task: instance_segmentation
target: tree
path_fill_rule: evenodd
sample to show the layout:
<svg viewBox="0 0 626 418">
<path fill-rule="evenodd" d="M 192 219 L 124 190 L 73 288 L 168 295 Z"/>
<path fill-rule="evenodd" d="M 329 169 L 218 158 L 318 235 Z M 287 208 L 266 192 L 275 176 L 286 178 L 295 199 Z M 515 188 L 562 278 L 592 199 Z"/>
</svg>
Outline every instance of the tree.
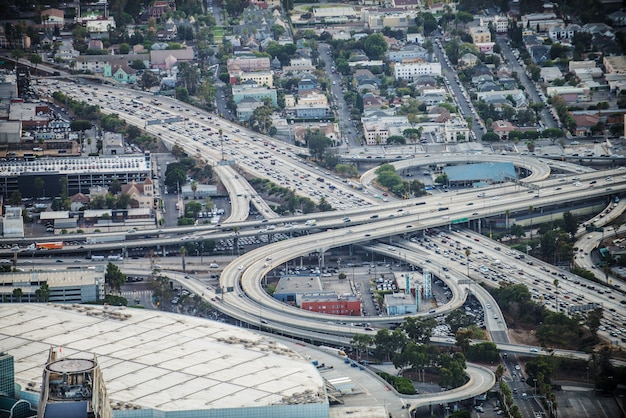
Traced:
<svg viewBox="0 0 626 418">
<path fill-rule="evenodd" d="M 500 141 L 500 139 L 499 135 L 493 132 L 487 132 L 482 136 L 482 140 L 484 141 L 491 142 L 495 142 Z"/>
<path fill-rule="evenodd" d="M 383 58 L 386 51 L 388 47 L 387 43 L 381 33 L 375 33 L 368 36 L 365 40 L 363 46 L 364 51 L 371 60 L 379 60 Z"/>
<path fill-rule="evenodd" d="M 513 224 L 512 226 L 511 224 L 511 235 L 515 237 L 520 238 L 524 237 L 526 234 L 526 233 L 523 226 L 517 224 Z"/>
<path fill-rule="evenodd" d="M 402 145 L 406 144 L 406 139 L 404 136 L 396 135 L 392 135 L 387 138 L 387 144 L 390 145 L 395 144 Z"/>
<path fill-rule="evenodd" d="M 460 348 L 463 353 L 466 353 L 469 349 L 472 336 L 472 330 L 463 329 L 456 332 L 456 345 Z"/>
<path fill-rule="evenodd" d="M 13 49 L 11 52 L 11 56 L 16 60 L 17 64 L 19 64 L 19 60 L 24 57 L 25 53 L 23 50 L 18 48 L 19 49 Z"/>
<path fill-rule="evenodd" d="M 111 182 L 108 189 L 111 194 L 115 195 L 121 192 L 122 187 L 118 178 L 114 178 Z"/>
<path fill-rule="evenodd" d="M 120 270 L 116 265 L 111 262 L 109 262 L 106 269 L 105 276 L 105 282 L 108 283 L 112 291 L 116 291 L 119 293 L 121 292 L 121 288 L 126 281 L 126 277 Z"/>
<path fill-rule="evenodd" d="M 190 187 L 193 193 L 193 198 L 195 201 L 196 197 L 196 192 L 198 188 L 198 184 L 197 181 L 193 180 L 192 179 Z"/>
<path fill-rule="evenodd" d="M 373 344 L 373 339 L 370 335 L 364 334 L 354 334 L 350 342 L 352 346 L 357 352 L 357 357 L 360 358 L 360 353 L 363 351 L 367 351 L 369 347 Z"/>
<path fill-rule="evenodd" d="M 151 88 L 159 85 L 159 78 L 157 75 L 150 71 L 144 71 L 141 77 L 141 82 L 144 89 L 149 89 Z"/>
<path fill-rule="evenodd" d="M 332 140 L 324 135 L 319 129 L 313 131 L 309 130 L 305 133 L 304 138 L 306 142 L 312 156 L 317 159 L 321 160 L 323 156 L 325 151 L 328 147 L 332 146 Z"/>
<path fill-rule="evenodd" d="M 273 126 L 272 118 L 273 110 L 271 103 L 265 102 L 264 105 L 257 107 L 253 112 L 249 120 L 250 127 L 254 130 L 263 134 L 269 134 Z"/>
<path fill-rule="evenodd" d="M 187 177 L 186 170 L 179 164 L 173 163 L 168 165 L 165 175 L 165 184 L 170 191 L 174 190 L 179 191 L 179 187 L 185 183 Z"/>
<path fill-rule="evenodd" d="M 197 219 L 198 214 L 202 209 L 202 205 L 200 202 L 192 201 L 185 204 L 185 217 L 189 217 L 192 218 Z"/>
<path fill-rule="evenodd" d="M 436 320 L 432 317 L 421 319 L 413 317 L 408 317 L 402 326 L 403 329 L 411 340 L 419 344 L 428 344 L 432 335 L 432 331 L 437 325 Z"/>
<path fill-rule="evenodd" d="M 49 287 L 47 283 L 43 283 L 39 286 L 41 287 L 35 291 L 35 294 L 38 302 L 48 302 L 49 300 L 50 295 L 50 291 Z"/>
<path fill-rule="evenodd" d="M 20 192 L 18 191 L 14 191 L 9 198 L 9 204 L 12 206 L 20 206 L 22 203 L 22 196 Z"/>
<path fill-rule="evenodd" d="M 578 229 L 578 217 L 573 214 L 569 211 L 568 211 L 563 214 L 563 229 L 568 233 L 573 240 Z"/>
<path fill-rule="evenodd" d="M 500 381 L 500 380 L 504 374 L 505 371 L 503 365 L 501 364 L 499 364 L 495 372 L 496 381 Z"/>
<path fill-rule="evenodd" d="M 278 41 L 278 40 L 286 31 L 284 27 L 280 25 L 276 24 L 275 24 L 271 26 L 270 31 L 272 34 L 274 38 L 274 40 Z"/>
<path fill-rule="evenodd" d="M 597 333 L 601 324 L 603 314 L 602 309 L 596 309 L 586 313 L 585 320 L 585 324 L 593 336 L 596 342 L 598 338 Z"/>
<path fill-rule="evenodd" d="M 342 281 L 346 279 L 347 277 L 347 275 L 346 274 L 342 272 L 343 273 L 339 273 L 338 278 L 338 279 Z"/>
<path fill-rule="evenodd" d="M 456 309 L 446 316 L 445 322 L 449 326 L 452 333 L 456 334 L 459 329 L 467 327 L 473 323 L 467 315 L 466 315 L 464 311 L 460 309 Z"/>
<path fill-rule="evenodd" d="M 35 72 L 36 70 L 38 65 L 42 63 L 43 61 L 43 60 L 39 54 L 30 54 L 29 59 L 29 60 L 35 67 Z"/>
</svg>

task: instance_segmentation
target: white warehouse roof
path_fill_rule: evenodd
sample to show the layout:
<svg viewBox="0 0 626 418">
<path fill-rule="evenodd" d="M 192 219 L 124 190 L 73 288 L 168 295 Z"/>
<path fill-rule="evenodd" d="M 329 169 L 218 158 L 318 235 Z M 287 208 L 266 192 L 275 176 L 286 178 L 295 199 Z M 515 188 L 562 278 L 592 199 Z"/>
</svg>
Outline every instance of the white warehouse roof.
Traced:
<svg viewBox="0 0 626 418">
<path fill-rule="evenodd" d="M 131 404 L 144 410 L 149 409 L 171 413 L 186 411 L 204 411 L 205 416 L 248 416 L 242 413 L 248 408 L 268 408 L 266 416 L 278 416 L 273 408 L 287 408 L 288 415 L 294 417 L 327 417 L 329 412 L 322 378 L 314 366 L 290 349 L 265 336 L 220 322 L 151 310 L 83 305 L 25 304 L 0 304 L 0 316 L 3 320 L 0 330 L 2 349 L 15 357 L 15 381 L 23 387 L 39 387 L 50 347 L 62 347 L 63 357 L 89 358 L 95 353 L 101 368 L 111 404 Z"/>
</svg>

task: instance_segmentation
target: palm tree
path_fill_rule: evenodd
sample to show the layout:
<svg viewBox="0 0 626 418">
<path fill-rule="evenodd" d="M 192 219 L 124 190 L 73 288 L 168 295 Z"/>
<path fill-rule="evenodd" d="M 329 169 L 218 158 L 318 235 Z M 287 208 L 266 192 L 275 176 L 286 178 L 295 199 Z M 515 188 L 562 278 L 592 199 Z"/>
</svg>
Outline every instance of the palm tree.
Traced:
<svg viewBox="0 0 626 418">
<path fill-rule="evenodd" d="M 465 251 L 467 266 L 467 273 L 468 279 L 470 275 L 469 270 L 469 256 L 471 255 L 471 251 L 468 249 L 465 250 Z"/>
<path fill-rule="evenodd" d="M 197 181 L 193 180 L 191 183 L 191 189 L 193 192 L 193 198 L 195 201 L 196 197 L 196 192 L 198 188 L 198 186 Z"/>
</svg>

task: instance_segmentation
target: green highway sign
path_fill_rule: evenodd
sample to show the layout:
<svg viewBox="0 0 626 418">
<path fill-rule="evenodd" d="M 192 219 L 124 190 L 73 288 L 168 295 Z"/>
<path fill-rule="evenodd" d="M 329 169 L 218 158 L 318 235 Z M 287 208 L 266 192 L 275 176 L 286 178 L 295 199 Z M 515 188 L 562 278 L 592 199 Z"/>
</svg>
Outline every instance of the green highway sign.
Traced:
<svg viewBox="0 0 626 418">
<path fill-rule="evenodd" d="M 468 218 L 459 218 L 461 219 L 456 219 L 451 222 L 452 224 L 456 224 L 468 222 Z"/>
</svg>

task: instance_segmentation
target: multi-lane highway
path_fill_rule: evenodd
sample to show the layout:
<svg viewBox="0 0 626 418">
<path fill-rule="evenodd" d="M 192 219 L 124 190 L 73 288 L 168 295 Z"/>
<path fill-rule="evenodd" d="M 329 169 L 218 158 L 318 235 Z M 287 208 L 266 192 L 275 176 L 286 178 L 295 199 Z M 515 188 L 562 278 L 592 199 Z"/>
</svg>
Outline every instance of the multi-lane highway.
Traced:
<svg viewBox="0 0 626 418">
<path fill-rule="evenodd" d="M 221 276 L 219 309 L 238 319 L 290 334 L 322 341 L 347 343 L 356 330 L 350 318 L 316 314 L 283 305 L 270 298 L 260 286 L 260 280 L 272 267 L 301 255 L 356 243 L 370 244 L 372 249 L 417 265 L 429 260 L 439 266 L 452 266 L 450 277 L 445 279 L 454 294 L 448 303 L 435 309 L 437 313 L 447 312 L 460 306 L 465 299 L 467 287 L 458 282 L 467 279 L 465 268 L 473 280 L 498 281 L 505 270 L 508 280 L 525 283 L 537 298 L 554 310 L 565 309 L 576 300 L 599 303 L 624 316 L 622 305 L 609 294 L 602 293 L 580 296 L 585 281 L 542 264 L 523 264 L 524 274 L 520 274 L 520 263 L 515 254 L 495 253 L 495 244 L 470 232 L 463 236 L 448 230 L 461 245 L 472 243 L 482 249 L 491 247 L 489 254 L 475 254 L 473 263 L 459 268 L 462 257 L 444 257 L 423 249 L 413 242 L 401 240 L 395 245 L 374 245 L 372 241 L 391 236 L 400 236 L 428 228 L 449 227 L 459 219 L 462 226 L 487 216 L 525 211 L 530 207 L 560 207 L 564 204 L 618 194 L 626 189 L 626 176 L 618 169 L 600 172 L 565 163 L 546 161 L 530 157 L 449 155 L 394 162 L 398 169 L 435 162 L 511 161 L 533 173 L 520 184 L 507 183 L 476 190 L 461 190 L 415 199 L 385 203 L 375 198 L 371 192 L 355 190 L 343 179 L 300 158 L 307 152 L 252 132 L 167 98 L 153 96 L 106 87 L 83 87 L 77 90 L 72 83 L 60 82 L 57 88 L 79 100 L 98 100 L 105 113 L 122 113 L 127 122 L 146 129 L 169 144 L 181 146 L 189 155 L 197 155 L 212 165 L 229 193 L 233 206 L 230 222 L 240 228 L 238 233 L 242 236 L 259 234 L 260 222 L 245 222 L 251 202 L 275 228 L 272 233 L 290 233 L 307 219 L 315 218 L 318 225 L 308 228 L 310 233 L 248 252 L 226 267 Z M 268 179 L 317 201 L 323 197 L 339 210 L 324 214 L 278 218 L 233 166 L 252 175 Z M 506 326 L 497 306 L 483 296 L 479 298 L 488 313 L 484 320 L 498 344 L 505 344 Z M 229 232 L 216 225 L 205 229 L 197 227 L 191 231 L 177 228 L 156 232 L 162 234 L 187 233 L 186 239 L 192 240 L 228 236 Z M 216 295 L 199 283 L 189 279 L 186 284 L 198 294 Z M 147 124 L 148 120 L 162 120 L 183 114 L 184 118 L 174 123 Z M 373 173 L 368 171 L 360 180 L 366 187 L 373 187 Z M 162 244 L 181 240 L 176 236 L 158 240 Z M 560 289 L 553 284 L 555 273 L 563 280 Z M 373 324 L 387 322 L 389 318 L 368 318 Z M 138 245 L 154 244 L 152 239 L 132 241 Z M 128 246 L 129 242 L 106 244 L 108 248 Z M 562 177 L 550 178 L 553 169 L 562 172 Z M 514 348 L 510 348 L 528 354 L 528 348 Z M 347 225 L 342 219 L 347 216 L 351 219 Z"/>
</svg>

